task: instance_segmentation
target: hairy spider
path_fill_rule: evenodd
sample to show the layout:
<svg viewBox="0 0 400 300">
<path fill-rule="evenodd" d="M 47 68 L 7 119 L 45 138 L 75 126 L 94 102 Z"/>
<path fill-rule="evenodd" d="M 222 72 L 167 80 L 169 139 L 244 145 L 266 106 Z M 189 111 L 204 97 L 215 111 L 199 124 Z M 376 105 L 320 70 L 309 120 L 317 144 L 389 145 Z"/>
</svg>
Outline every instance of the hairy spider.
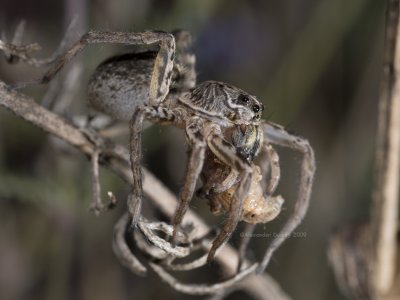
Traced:
<svg viewBox="0 0 400 300">
<path fill-rule="evenodd" d="M 172 222 L 175 236 L 194 193 L 196 184 L 200 175 L 203 180 L 203 194 L 207 197 L 214 212 L 225 210 L 227 215 L 221 231 L 214 240 L 208 255 L 208 262 L 214 257 L 216 250 L 228 240 L 240 220 L 252 223 L 266 222 L 272 219 L 279 213 L 283 200 L 280 196 L 271 197 L 278 183 L 280 174 L 277 154 L 270 144 L 275 144 L 300 151 L 303 156 L 298 196 L 293 213 L 280 232 L 271 242 L 257 271 L 264 271 L 273 253 L 299 224 L 307 211 L 315 168 L 313 151 L 307 140 L 289 133 L 281 126 L 262 120 L 263 104 L 253 96 L 242 90 L 226 83 L 211 81 L 196 84 L 195 57 L 191 50 L 191 37 L 187 31 L 176 31 L 172 33 L 153 31 L 138 33 L 104 32 L 90 31 L 71 47 L 53 66 L 39 82 L 49 82 L 63 66 L 88 44 L 97 43 L 112 43 L 155 46 L 147 51 L 135 52 L 111 58 L 100 65 L 89 82 L 89 101 L 92 106 L 118 120 L 126 121 L 130 120 L 130 130 L 131 166 L 133 174 L 133 186 L 128 201 L 128 207 L 133 226 L 140 222 L 141 203 L 143 195 L 142 189 L 141 158 L 141 136 L 144 119 L 157 123 L 174 125 L 184 130 L 189 147 L 189 157 L 184 184 L 180 193 L 178 206 Z M 270 178 L 264 196 L 261 181 L 265 169 L 269 169 Z M 260 163 L 263 173 L 252 161 L 263 151 L 268 157 Z"/>
</svg>

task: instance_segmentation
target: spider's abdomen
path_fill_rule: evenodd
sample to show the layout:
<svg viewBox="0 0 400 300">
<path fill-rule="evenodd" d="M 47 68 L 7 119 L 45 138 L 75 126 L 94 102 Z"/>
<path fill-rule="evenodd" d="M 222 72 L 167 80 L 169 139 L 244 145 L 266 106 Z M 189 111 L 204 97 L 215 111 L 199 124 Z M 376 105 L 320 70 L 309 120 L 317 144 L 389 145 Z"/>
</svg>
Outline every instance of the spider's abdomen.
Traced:
<svg viewBox="0 0 400 300">
<path fill-rule="evenodd" d="M 99 65 L 95 72 L 91 77 L 88 88 L 89 101 L 93 108 L 119 120 L 130 120 L 136 107 L 143 105 L 148 101 L 150 80 L 155 60 L 157 53 L 152 51 L 126 54 L 109 59 Z"/>
</svg>

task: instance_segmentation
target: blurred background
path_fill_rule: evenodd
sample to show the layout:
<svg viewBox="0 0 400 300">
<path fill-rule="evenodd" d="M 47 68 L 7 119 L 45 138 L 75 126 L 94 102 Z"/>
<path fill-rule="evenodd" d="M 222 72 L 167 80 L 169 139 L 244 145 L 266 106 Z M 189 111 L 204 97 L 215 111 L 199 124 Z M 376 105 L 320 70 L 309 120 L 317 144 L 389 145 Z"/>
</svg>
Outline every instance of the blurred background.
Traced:
<svg viewBox="0 0 400 300">
<path fill-rule="evenodd" d="M 195 1 L 175 0 L 72 0 L 57 1 L 0 0 L 0 31 L 10 40 L 19 20 L 27 21 L 23 43 L 38 42 L 42 47 L 38 57 L 49 57 L 55 50 L 73 18 L 77 21 L 69 35 L 71 43 L 89 29 L 128 31 L 188 29 L 194 37 L 199 82 L 212 79 L 231 83 L 257 96 L 266 107 L 264 118 L 274 121 L 307 138 L 315 149 L 317 161 L 317 172 L 310 210 L 305 220 L 297 230 L 298 235 L 289 239 L 277 252 L 267 270 L 293 299 L 342 299 L 329 266 L 326 252 L 328 239 L 334 229 L 354 221 L 361 222 L 368 218 L 371 198 L 378 96 L 382 71 L 384 8 L 384 1 L 366 0 L 311 0 L 293 1 L 199 0 Z M 0 107 L 0 299 L 159 299 L 161 294 L 166 299 L 200 299 L 176 293 L 152 274 L 145 278 L 136 277 L 120 265 L 112 253 L 111 242 L 113 225 L 125 209 L 125 199 L 130 188 L 105 168 L 101 169 L 103 193 L 111 189 L 121 201 L 116 209 L 97 217 L 88 211 L 91 194 L 89 163 L 81 154 L 65 154 L 54 139 Z M 57 79 L 64 99 L 59 99 L 43 87 L 24 90 L 39 102 L 69 118 L 87 113 L 86 84 L 96 65 L 114 53 L 127 50 L 110 45 L 95 45 L 89 47 L 73 61 Z M 183 135 L 179 130 L 155 126 L 146 131 L 143 144 L 145 165 L 177 194 L 183 181 L 186 147 Z M 275 232 L 290 214 L 299 180 L 299 155 L 292 151 L 279 148 L 282 168 L 282 181 L 278 191 L 286 200 L 285 209 L 276 221 L 258 227 L 258 232 Z M 0 78 L 9 83 L 37 78 L 46 69 L 30 67 L 25 64 L 8 65 L 3 58 L 0 62 Z M 211 224 L 220 224 L 221 219 L 211 215 L 204 200 L 194 198 L 191 208 Z M 249 257 L 259 258 L 267 246 L 268 238 L 254 238 Z M 183 278 L 188 282 L 208 282 L 211 270 L 207 268 Z M 234 293 L 227 299 L 238 299 L 245 294 Z M 127 136 L 122 136 L 119 141 L 128 146 Z M 151 210 L 151 204 L 145 204 L 145 210 Z M 238 235 L 231 242 L 237 245 Z"/>
</svg>

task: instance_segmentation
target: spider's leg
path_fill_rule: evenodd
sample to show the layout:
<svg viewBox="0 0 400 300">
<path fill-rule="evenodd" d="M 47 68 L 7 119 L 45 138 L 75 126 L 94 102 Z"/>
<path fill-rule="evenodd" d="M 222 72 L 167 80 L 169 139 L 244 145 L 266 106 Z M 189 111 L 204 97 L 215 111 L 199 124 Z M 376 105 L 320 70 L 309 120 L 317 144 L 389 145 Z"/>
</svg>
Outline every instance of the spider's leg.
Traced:
<svg viewBox="0 0 400 300">
<path fill-rule="evenodd" d="M 179 196 L 179 204 L 173 219 L 173 223 L 174 229 L 172 238 L 172 242 L 174 243 L 177 232 L 178 227 L 181 223 L 184 216 L 188 208 L 190 200 L 192 199 L 195 190 L 196 184 L 203 167 L 205 154 L 206 144 L 203 138 L 200 133 L 203 125 L 200 118 L 193 118 L 186 127 L 186 132 L 187 138 L 190 144 L 190 153 L 189 160 L 186 171 L 185 181 Z"/>
<path fill-rule="evenodd" d="M 173 35 L 165 32 L 155 31 L 157 32 L 150 31 L 138 33 L 120 32 L 110 32 L 90 31 L 85 34 L 67 50 L 64 54 L 60 55 L 51 68 L 46 72 L 42 78 L 31 82 L 16 84 L 15 87 L 20 88 L 33 84 L 41 84 L 48 83 L 63 67 L 67 63 L 89 44 L 106 43 L 132 45 L 145 45 L 158 44 L 160 48 L 157 55 L 155 65 L 151 79 L 150 90 L 150 100 L 153 101 L 165 96 L 168 92 L 171 79 L 175 50 L 175 41 Z M 150 104 L 156 104 L 152 102 Z"/>
<path fill-rule="evenodd" d="M 264 139 L 263 147 L 262 145 L 262 151 L 266 153 L 269 166 L 270 175 L 269 176 L 269 180 L 268 184 L 266 188 L 266 192 L 267 196 L 271 196 L 275 191 L 278 185 L 280 178 L 280 172 L 279 157 L 277 153 L 271 144 L 267 143 Z M 264 169 L 263 166 L 262 169 Z"/>
<path fill-rule="evenodd" d="M 221 246 L 228 240 L 235 229 L 242 216 L 243 202 L 249 190 L 252 178 L 252 168 L 249 162 L 237 155 L 235 147 L 221 138 L 220 135 L 214 132 L 207 137 L 207 143 L 212 152 L 223 162 L 232 168 L 239 170 L 240 181 L 231 202 L 227 218 L 224 223 L 223 228 L 214 241 L 207 257 L 207 261 L 211 261 L 214 257 L 217 249 Z"/>
<path fill-rule="evenodd" d="M 139 219 L 141 208 L 141 204 L 143 193 L 141 167 L 140 161 L 141 157 L 141 135 L 143 128 L 143 122 L 145 118 L 154 122 L 163 123 L 169 123 L 173 122 L 180 117 L 179 111 L 175 111 L 162 106 L 155 107 L 149 106 L 143 106 L 136 109 L 132 117 L 130 124 L 130 156 L 133 179 L 132 190 L 128 198 L 128 209 L 132 219 L 132 224 L 135 226 Z"/>
<path fill-rule="evenodd" d="M 197 74 L 196 75 L 195 64 L 196 60 L 195 55 L 192 48 L 192 38 L 189 32 L 184 30 L 177 30 L 172 32 L 175 38 L 176 48 L 176 54 L 174 64 L 174 69 L 172 81 L 171 90 L 175 90 L 176 92 L 181 93 L 189 90 L 195 87 Z"/>
<path fill-rule="evenodd" d="M 265 140 L 278 145 L 294 149 L 302 153 L 301 177 L 299 186 L 298 197 L 296 201 L 293 214 L 286 223 L 277 236 L 272 241 L 268 248 L 258 269 L 259 273 L 263 272 L 267 266 L 274 252 L 302 221 L 308 209 L 314 175 L 316 167 L 315 162 L 314 151 L 307 140 L 289 133 L 281 126 L 268 122 L 264 122 L 262 125 L 264 130 Z"/>
</svg>

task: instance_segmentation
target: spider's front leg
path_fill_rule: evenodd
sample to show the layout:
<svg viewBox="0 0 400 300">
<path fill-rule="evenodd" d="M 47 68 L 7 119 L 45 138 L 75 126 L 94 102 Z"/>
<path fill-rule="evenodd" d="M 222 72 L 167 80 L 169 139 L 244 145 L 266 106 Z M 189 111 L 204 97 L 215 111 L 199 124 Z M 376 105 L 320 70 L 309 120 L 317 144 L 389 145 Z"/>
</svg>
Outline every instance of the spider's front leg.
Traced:
<svg viewBox="0 0 400 300">
<path fill-rule="evenodd" d="M 136 109 L 130 123 L 130 156 L 133 179 L 132 189 L 128 199 L 128 208 L 130 215 L 132 218 L 132 225 L 135 226 L 139 220 L 141 209 L 141 203 L 143 195 L 141 164 L 140 160 L 141 158 L 141 136 L 143 128 L 143 123 L 145 118 L 153 122 L 160 123 L 166 123 L 179 122 L 178 120 L 182 118 L 180 110 L 172 110 L 162 106 L 155 107 L 149 106 L 143 106 Z"/>
<path fill-rule="evenodd" d="M 189 205 L 189 203 L 193 196 L 195 190 L 196 184 L 203 167 L 205 155 L 206 144 L 201 134 L 201 130 L 203 126 L 202 120 L 197 117 L 193 117 L 188 123 L 186 127 L 186 136 L 190 146 L 190 152 L 189 159 L 186 171 L 185 181 L 179 196 L 179 203 L 172 222 L 174 227 L 172 239 L 172 243 L 174 244 L 179 224 L 180 225 Z"/>
<path fill-rule="evenodd" d="M 244 201 L 248 193 L 252 179 L 252 175 L 253 169 L 250 163 L 238 155 L 235 147 L 220 137 L 220 134 L 216 129 L 207 136 L 207 143 L 212 152 L 224 163 L 233 169 L 238 170 L 240 180 L 236 189 L 232 200 L 230 206 L 227 218 L 224 223 L 222 230 L 217 236 L 213 243 L 208 255 L 207 261 L 211 261 L 214 257 L 217 250 L 220 247 L 229 239 L 236 227 L 242 216 Z"/>
<path fill-rule="evenodd" d="M 277 236 L 271 243 L 267 249 L 262 261 L 258 269 L 259 273 L 263 272 L 267 266 L 275 250 L 276 250 L 301 222 L 308 210 L 314 176 L 316 168 L 314 152 L 308 141 L 305 139 L 289 133 L 281 126 L 270 122 L 263 122 L 262 125 L 265 139 L 264 140 L 281 146 L 290 148 L 298 151 L 302 154 L 301 177 L 299 187 L 298 194 L 293 213 Z"/>
</svg>

